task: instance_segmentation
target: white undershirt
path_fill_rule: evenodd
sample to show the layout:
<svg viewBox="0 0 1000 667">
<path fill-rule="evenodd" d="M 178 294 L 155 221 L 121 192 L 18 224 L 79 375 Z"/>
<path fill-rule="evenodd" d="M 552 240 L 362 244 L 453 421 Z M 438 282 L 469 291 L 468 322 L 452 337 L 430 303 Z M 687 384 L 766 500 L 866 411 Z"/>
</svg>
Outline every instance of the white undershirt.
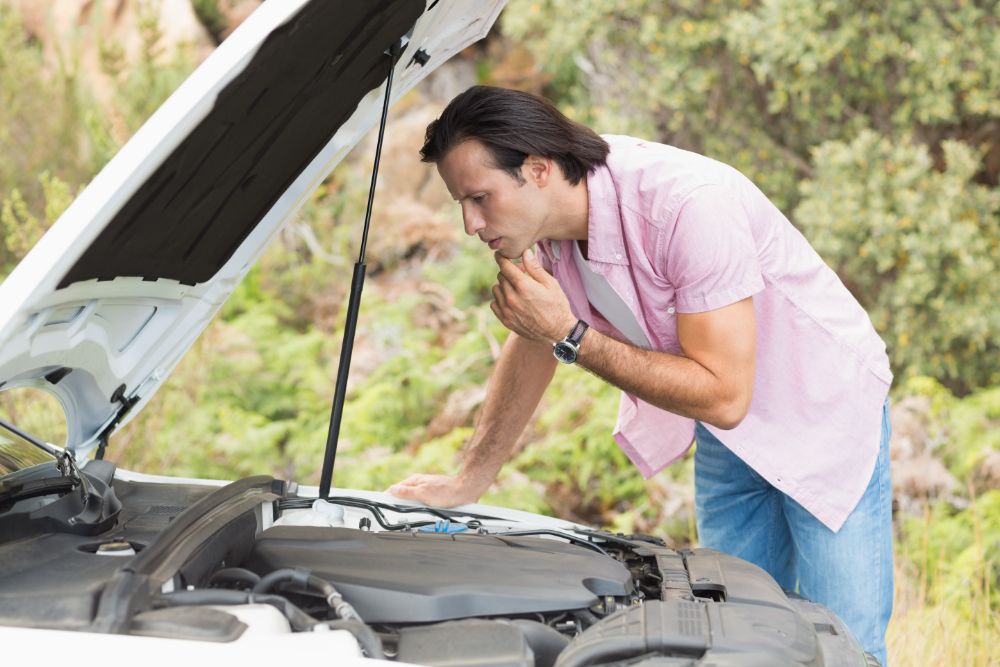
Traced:
<svg viewBox="0 0 1000 667">
<path fill-rule="evenodd" d="M 633 345 L 647 349 L 651 347 L 647 337 L 639 324 L 635 315 L 610 285 L 605 278 L 595 273 L 590 267 L 588 260 L 584 258 L 578 242 L 573 242 L 575 260 L 590 304 L 613 326 L 627 338 Z"/>
</svg>

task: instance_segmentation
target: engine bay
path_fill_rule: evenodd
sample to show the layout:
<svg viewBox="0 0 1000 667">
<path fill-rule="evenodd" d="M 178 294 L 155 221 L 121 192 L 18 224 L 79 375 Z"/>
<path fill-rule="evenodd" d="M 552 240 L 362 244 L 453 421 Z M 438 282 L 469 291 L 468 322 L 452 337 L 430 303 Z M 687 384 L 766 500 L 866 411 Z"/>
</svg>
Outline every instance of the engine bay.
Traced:
<svg viewBox="0 0 1000 667">
<path fill-rule="evenodd" d="M 211 642 L 238 642 L 251 631 L 283 635 L 336 631 L 349 633 L 365 657 L 424 665 L 530 666 L 752 664 L 853 665 L 862 653 L 836 616 L 823 607 L 785 593 L 765 572 L 746 562 L 708 549 L 672 549 L 653 536 L 611 534 L 535 515 L 497 516 L 394 504 L 368 494 L 332 496 L 324 500 L 297 496 L 294 488 L 265 476 L 216 487 L 114 479 L 112 485 L 121 508 L 111 529 L 99 525 L 97 534 L 71 522 L 45 524 L 67 527 L 16 538 L 0 535 L 0 559 L 8 575 L 0 580 L 0 623 Z M 37 493 L 22 502 L 40 504 Z M 101 466 L 102 478 L 113 477 Z"/>
</svg>

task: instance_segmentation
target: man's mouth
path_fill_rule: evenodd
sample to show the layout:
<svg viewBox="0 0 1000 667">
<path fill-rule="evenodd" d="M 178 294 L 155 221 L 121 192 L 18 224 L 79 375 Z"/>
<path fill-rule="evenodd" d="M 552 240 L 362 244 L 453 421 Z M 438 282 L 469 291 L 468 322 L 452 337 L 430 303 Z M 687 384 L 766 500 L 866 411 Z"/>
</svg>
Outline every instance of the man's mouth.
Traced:
<svg viewBox="0 0 1000 667">
<path fill-rule="evenodd" d="M 497 237 L 487 242 L 488 246 L 493 250 L 495 250 L 499 248 L 502 237 Z"/>
</svg>

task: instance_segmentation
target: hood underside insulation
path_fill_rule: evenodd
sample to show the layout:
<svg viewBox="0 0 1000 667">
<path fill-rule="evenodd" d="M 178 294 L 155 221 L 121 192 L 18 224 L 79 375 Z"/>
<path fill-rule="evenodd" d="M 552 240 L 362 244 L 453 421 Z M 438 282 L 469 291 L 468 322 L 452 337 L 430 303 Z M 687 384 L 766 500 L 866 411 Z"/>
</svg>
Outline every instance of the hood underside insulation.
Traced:
<svg viewBox="0 0 1000 667">
<path fill-rule="evenodd" d="M 355 110 L 363 97 L 384 82 L 387 60 L 386 50 L 404 36 L 423 12 L 423 0 L 328 0 L 313 2 L 268 37 L 242 73 L 220 93 L 211 112 L 128 201 L 60 282 L 59 289 L 79 281 L 129 276 L 152 280 L 165 278 L 192 285 L 209 280 L 221 268 L 289 186 Z"/>
</svg>

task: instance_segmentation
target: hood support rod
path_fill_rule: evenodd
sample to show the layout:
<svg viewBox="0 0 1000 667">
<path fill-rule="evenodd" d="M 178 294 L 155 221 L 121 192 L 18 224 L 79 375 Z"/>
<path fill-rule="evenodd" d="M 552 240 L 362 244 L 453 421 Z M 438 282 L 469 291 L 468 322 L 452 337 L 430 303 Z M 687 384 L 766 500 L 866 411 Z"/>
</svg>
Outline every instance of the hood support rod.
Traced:
<svg viewBox="0 0 1000 667">
<path fill-rule="evenodd" d="M 390 63 L 385 86 L 385 94 L 377 141 L 376 150 L 358 261 L 354 267 L 341 351 L 335 392 L 319 489 L 319 498 L 326 498 L 330 492 L 348 379 L 366 267 L 365 260 L 366 245 L 370 224 L 380 159 L 389 106 L 394 69 L 402 50 L 403 40 L 399 39 L 388 51 Z"/>
</svg>

